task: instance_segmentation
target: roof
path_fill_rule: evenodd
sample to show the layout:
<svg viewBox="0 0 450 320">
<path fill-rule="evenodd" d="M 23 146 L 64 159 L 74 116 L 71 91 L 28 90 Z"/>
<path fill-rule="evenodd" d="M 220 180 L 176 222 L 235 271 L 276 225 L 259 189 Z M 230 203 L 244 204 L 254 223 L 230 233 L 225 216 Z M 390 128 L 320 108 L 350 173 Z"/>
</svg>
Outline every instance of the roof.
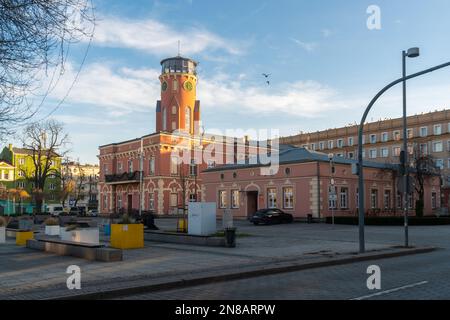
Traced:
<svg viewBox="0 0 450 320">
<path fill-rule="evenodd" d="M 279 164 L 289 164 L 313 162 L 329 162 L 330 160 L 328 154 L 309 150 L 305 148 L 300 148 L 289 145 L 280 145 L 279 150 Z M 210 172 L 228 170 L 235 170 L 256 167 L 268 166 L 269 164 L 261 163 L 259 157 L 254 157 L 247 160 L 246 163 L 240 164 L 232 164 L 220 166 L 204 170 L 203 172 Z M 395 170 L 398 168 L 398 165 L 385 163 L 372 162 L 364 161 L 363 163 L 364 167 Z M 334 156 L 332 160 L 334 164 L 345 164 L 349 165 L 358 163 L 356 160 L 348 159 L 342 157 Z"/>
<path fill-rule="evenodd" d="M 0 166 L 3 167 L 10 167 L 14 168 L 14 166 L 12 166 L 9 162 L 2 160 L 0 160 Z"/>
<path fill-rule="evenodd" d="M 20 148 L 14 147 L 13 146 L 12 151 L 17 154 L 33 155 L 33 149 L 24 148 Z M 53 155 L 59 157 L 61 156 L 53 151 Z"/>
<path fill-rule="evenodd" d="M 199 63 L 194 60 L 190 58 L 183 57 L 178 55 L 178 56 L 167 58 L 163 59 L 160 63 L 161 65 L 165 62 L 169 60 L 187 60 L 192 62 L 197 66 L 198 64 Z"/>
</svg>

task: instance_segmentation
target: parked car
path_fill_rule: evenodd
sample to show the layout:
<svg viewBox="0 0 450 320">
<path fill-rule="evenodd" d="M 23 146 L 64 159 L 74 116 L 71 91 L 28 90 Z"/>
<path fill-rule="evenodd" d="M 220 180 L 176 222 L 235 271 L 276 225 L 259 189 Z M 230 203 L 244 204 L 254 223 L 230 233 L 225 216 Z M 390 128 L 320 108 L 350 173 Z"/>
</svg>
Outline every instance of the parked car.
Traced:
<svg viewBox="0 0 450 320">
<path fill-rule="evenodd" d="M 87 216 L 92 217 L 97 217 L 98 215 L 98 210 L 96 209 L 92 209 L 87 212 Z"/>
<path fill-rule="evenodd" d="M 86 216 L 86 207 L 80 206 L 77 207 L 79 211 L 79 215 L 82 216 Z"/>
<path fill-rule="evenodd" d="M 293 222 L 293 216 L 290 214 L 286 213 L 279 209 L 260 209 L 262 210 L 258 210 L 250 219 L 250 223 L 251 222 L 256 225 L 261 224 L 266 224 L 285 223 L 289 223 Z"/>
<path fill-rule="evenodd" d="M 80 213 L 79 209 L 77 208 L 79 207 L 71 207 L 69 213 L 69 215 L 74 216 L 78 216 Z"/>
<path fill-rule="evenodd" d="M 50 215 L 57 217 L 57 216 L 65 214 L 64 213 L 64 207 L 62 206 L 49 206 L 48 208 Z"/>
</svg>

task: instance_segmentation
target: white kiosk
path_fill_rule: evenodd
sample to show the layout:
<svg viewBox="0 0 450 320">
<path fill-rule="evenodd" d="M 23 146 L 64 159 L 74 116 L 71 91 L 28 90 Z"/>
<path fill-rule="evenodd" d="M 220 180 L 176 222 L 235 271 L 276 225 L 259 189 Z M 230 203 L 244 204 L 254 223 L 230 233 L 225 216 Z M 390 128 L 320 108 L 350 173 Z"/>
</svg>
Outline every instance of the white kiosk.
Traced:
<svg viewBox="0 0 450 320">
<path fill-rule="evenodd" d="M 190 202 L 188 206 L 188 235 L 196 235 L 207 236 L 216 233 L 216 203 L 212 202 L 207 203 L 205 202 Z"/>
</svg>

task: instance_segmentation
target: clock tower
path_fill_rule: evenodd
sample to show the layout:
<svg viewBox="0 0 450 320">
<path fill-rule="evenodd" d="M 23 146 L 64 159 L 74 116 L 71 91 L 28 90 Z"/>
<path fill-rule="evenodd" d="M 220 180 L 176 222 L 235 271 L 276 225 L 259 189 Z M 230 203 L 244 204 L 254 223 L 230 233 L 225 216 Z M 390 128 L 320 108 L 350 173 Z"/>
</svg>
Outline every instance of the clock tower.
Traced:
<svg viewBox="0 0 450 320">
<path fill-rule="evenodd" d="M 156 132 L 172 132 L 178 130 L 191 134 L 198 133 L 198 127 L 200 119 L 200 101 L 196 100 L 197 74 L 196 72 L 197 62 L 191 59 L 179 56 L 171 58 L 168 58 L 161 61 L 162 70 L 159 78 L 161 85 L 161 100 L 157 101 L 156 114 Z"/>
</svg>

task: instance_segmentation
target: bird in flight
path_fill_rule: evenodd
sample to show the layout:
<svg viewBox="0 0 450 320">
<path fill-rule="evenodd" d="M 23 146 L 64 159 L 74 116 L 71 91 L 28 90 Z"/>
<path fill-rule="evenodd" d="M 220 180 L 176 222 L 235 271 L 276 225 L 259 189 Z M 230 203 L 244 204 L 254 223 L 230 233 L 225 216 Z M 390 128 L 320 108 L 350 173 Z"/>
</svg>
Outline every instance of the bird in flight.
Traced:
<svg viewBox="0 0 450 320">
<path fill-rule="evenodd" d="M 267 85 L 270 85 L 270 81 L 266 81 Z"/>
<path fill-rule="evenodd" d="M 271 75 L 270 74 L 262 73 L 262 75 L 266 78 L 267 78 Z"/>
</svg>

